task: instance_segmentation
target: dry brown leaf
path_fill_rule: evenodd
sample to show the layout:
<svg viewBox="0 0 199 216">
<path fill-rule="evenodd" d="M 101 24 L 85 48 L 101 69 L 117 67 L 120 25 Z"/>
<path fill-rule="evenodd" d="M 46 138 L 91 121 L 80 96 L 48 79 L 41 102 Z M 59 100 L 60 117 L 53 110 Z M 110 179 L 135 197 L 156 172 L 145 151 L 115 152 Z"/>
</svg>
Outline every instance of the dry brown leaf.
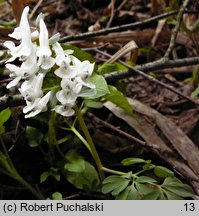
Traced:
<svg viewBox="0 0 199 216">
<path fill-rule="evenodd" d="M 115 115 L 123 120 L 130 126 L 149 144 L 158 146 L 162 152 L 167 152 L 162 155 L 161 152 L 156 152 L 159 156 L 161 158 L 171 165 L 172 167 L 187 179 L 192 179 L 192 184 L 196 191 L 199 195 L 199 185 L 198 181 L 199 177 L 198 160 L 199 150 L 187 136 L 183 133 L 181 129 L 168 119 L 153 109 L 145 105 L 138 101 L 133 99 L 129 99 L 129 102 L 132 106 L 133 110 L 141 114 L 139 119 L 135 119 L 131 116 L 127 114 L 124 110 L 118 107 L 114 104 L 110 102 L 107 102 L 103 105 L 106 107 Z M 145 120 L 144 116 L 150 117 L 157 125 L 165 136 L 173 145 L 175 149 L 183 159 L 187 162 L 188 166 L 181 160 L 178 157 L 173 151 L 166 143 L 157 132 L 152 124 L 147 120 Z M 176 155 L 176 157 L 173 156 Z"/>
<path fill-rule="evenodd" d="M 30 1 L 31 0 L 12 0 L 12 5 L 13 13 L 18 24 L 19 24 L 21 16 L 22 13 L 25 6 L 27 6 Z"/>
</svg>

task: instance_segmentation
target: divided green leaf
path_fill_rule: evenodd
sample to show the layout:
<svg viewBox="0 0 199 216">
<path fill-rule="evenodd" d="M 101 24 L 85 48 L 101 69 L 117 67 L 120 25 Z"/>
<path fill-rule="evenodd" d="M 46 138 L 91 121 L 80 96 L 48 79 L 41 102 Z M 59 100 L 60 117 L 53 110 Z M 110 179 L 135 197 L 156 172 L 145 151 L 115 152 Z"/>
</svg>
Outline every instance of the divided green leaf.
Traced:
<svg viewBox="0 0 199 216">
<path fill-rule="evenodd" d="M 175 175 L 174 174 L 172 171 L 165 167 L 159 166 L 155 166 L 154 170 L 154 174 L 158 177 L 163 178 L 170 176 L 170 177 Z"/>
<path fill-rule="evenodd" d="M 119 176 L 113 175 L 108 177 L 103 181 L 103 183 L 102 192 L 106 194 L 107 193 L 111 192 L 112 195 L 115 196 L 122 192 L 128 185 L 130 181 L 131 180 L 122 176 Z"/>
<path fill-rule="evenodd" d="M 161 186 L 162 188 L 175 194 L 181 197 L 191 197 L 195 194 L 194 193 L 192 189 L 189 185 L 183 183 L 178 179 L 174 177 L 167 177 L 164 181 L 162 185 Z"/>
<path fill-rule="evenodd" d="M 122 161 L 121 163 L 125 166 L 136 164 L 141 163 L 145 163 L 147 162 L 143 159 L 139 158 L 127 158 L 123 160 Z"/>
</svg>

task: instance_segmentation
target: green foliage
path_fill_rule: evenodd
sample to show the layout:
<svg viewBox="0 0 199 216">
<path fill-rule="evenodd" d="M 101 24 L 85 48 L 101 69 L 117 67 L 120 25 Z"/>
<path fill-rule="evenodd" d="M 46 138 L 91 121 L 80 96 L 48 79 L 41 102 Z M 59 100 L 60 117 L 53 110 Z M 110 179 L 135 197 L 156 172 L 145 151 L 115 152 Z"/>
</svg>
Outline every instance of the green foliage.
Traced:
<svg viewBox="0 0 199 216">
<path fill-rule="evenodd" d="M 116 63 L 108 64 L 104 64 L 100 66 L 98 66 L 98 72 L 102 75 L 117 71 L 122 71 L 127 69 L 128 68 L 123 65 L 119 63 L 115 62 Z"/>
<path fill-rule="evenodd" d="M 129 176 L 130 175 L 125 176 L 127 175 L 121 176 L 113 175 L 108 177 L 103 181 L 104 187 L 103 185 L 102 191 L 103 193 L 107 193 L 111 192 L 112 195 L 115 196 L 122 192 L 128 185 L 130 181 Z"/>
<path fill-rule="evenodd" d="M 66 159 L 70 162 L 67 162 L 64 166 L 64 173 L 67 180 L 77 188 L 86 190 L 87 191 L 99 191 L 100 186 L 100 182 L 98 174 L 96 170 L 93 165 L 86 161 L 80 156 L 72 151 L 71 151 L 66 155 Z"/>
<path fill-rule="evenodd" d="M 130 172 L 126 174 L 122 174 L 108 176 L 103 182 L 102 192 L 106 194 L 111 193 L 116 199 L 127 200 L 150 200 L 181 199 L 189 197 L 193 197 L 194 193 L 192 189 L 189 185 L 183 183 L 178 179 L 174 175 L 172 171 L 165 167 L 152 165 L 150 160 L 146 160 L 139 158 L 127 158 L 122 161 L 122 164 L 126 166 L 138 164 L 145 164 L 140 171 L 134 174 Z M 146 171 L 152 170 L 152 168 L 155 175 L 161 179 L 164 178 L 163 184 L 159 184 L 159 181 L 154 178 L 150 176 L 142 175 L 141 174 Z"/>
<path fill-rule="evenodd" d="M 94 74 L 90 79 L 90 81 L 96 85 L 96 94 L 92 97 L 89 98 L 91 99 L 95 99 L 103 96 L 109 93 L 109 91 L 106 81 L 102 75 Z"/>
<path fill-rule="evenodd" d="M 198 87 L 191 93 L 191 97 L 194 98 L 198 97 L 199 93 L 199 87 Z"/>
<path fill-rule="evenodd" d="M 146 163 L 146 160 L 139 158 L 127 158 L 125 159 L 121 162 L 121 163 L 126 166 L 135 164 L 140 163 Z"/>
<path fill-rule="evenodd" d="M 127 99 L 123 94 L 123 93 L 119 91 L 116 87 L 110 85 L 108 86 L 109 90 L 110 93 L 104 96 L 108 101 L 110 101 L 126 111 L 128 114 L 132 114 L 132 108 Z"/>
<path fill-rule="evenodd" d="M 43 172 L 40 177 L 40 183 L 42 183 L 46 181 L 50 176 L 54 178 L 55 180 L 59 182 L 60 180 L 60 176 L 59 169 L 57 168 L 50 168 L 50 170 L 48 171 Z"/>
<path fill-rule="evenodd" d="M 154 169 L 154 174 L 158 177 L 163 178 L 171 176 L 174 176 L 174 173 L 170 170 L 165 167 L 159 166 L 155 166 Z"/>
<path fill-rule="evenodd" d="M 178 179 L 174 177 L 170 177 L 166 178 L 161 186 L 165 191 L 166 192 L 168 191 L 178 196 L 183 197 L 189 197 L 193 196 L 194 193 L 192 189 L 189 185 L 183 183 Z"/>
<path fill-rule="evenodd" d="M 99 109 L 103 107 L 103 103 L 100 101 L 88 99 L 85 99 L 84 102 L 86 107 L 94 108 Z"/>
<path fill-rule="evenodd" d="M 79 59 L 81 61 L 87 60 L 91 62 L 94 62 L 94 60 L 93 56 L 89 53 L 85 51 L 82 51 L 84 50 L 77 48 L 79 47 L 73 46 L 75 45 L 62 44 L 62 47 L 66 50 L 71 50 L 75 51 L 73 53 L 73 55 Z"/>
<path fill-rule="evenodd" d="M 63 197 L 61 193 L 59 192 L 54 192 L 52 195 L 52 199 L 55 200 L 63 200 Z"/>
<path fill-rule="evenodd" d="M 11 114 L 11 110 L 8 108 L 5 109 L 0 112 L 0 134 L 4 133 L 5 132 L 5 128 L 4 123 L 10 118 Z"/>
</svg>

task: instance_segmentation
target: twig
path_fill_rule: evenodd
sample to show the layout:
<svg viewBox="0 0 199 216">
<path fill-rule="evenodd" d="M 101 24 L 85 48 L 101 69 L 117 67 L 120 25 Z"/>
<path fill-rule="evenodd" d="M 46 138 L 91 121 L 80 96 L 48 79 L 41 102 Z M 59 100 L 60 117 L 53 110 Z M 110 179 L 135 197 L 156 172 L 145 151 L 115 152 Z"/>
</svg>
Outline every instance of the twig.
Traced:
<svg viewBox="0 0 199 216">
<path fill-rule="evenodd" d="M 191 66 L 199 64 L 199 57 L 189 57 L 191 58 L 186 58 L 175 60 L 160 61 L 160 60 L 148 63 L 141 65 L 135 66 L 134 69 L 140 70 L 144 72 L 148 72 L 155 71 L 163 69 L 166 69 L 178 67 Z M 133 76 L 132 71 L 133 70 L 127 69 L 129 70 L 113 72 L 105 75 L 105 80 L 106 78 L 107 82 L 115 82 L 121 79 L 127 78 Z M 104 52 L 103 55 L 106 55 Z M 110 58 L 110 55 L 107 56 Z"/>
<path fill-rule="evenodd" d="M 43 0 L 39 0 L 35 7 L 33 9 L 29 17 L 30 17 L 31 20 L 37 10 L 41 4 L 42 4 Z"/>
<path fill-rule="evenodd" d="M 177 16 L 177 21 L 174 29 L 173 30 L 170 41 L 169 46 L 164 56 L 165 59 L 169 59 L 169 55 L 170 55 L 175 45 L 175 42 L 177 37 L 178 31 L 179 31 L 182 18 L 183 15 L 186 8 L 190 1 L 191 0 L 185 0 L 181 7 Z"/>
<path fill-rule="evenodd" d="M 178 60 L 158 61 L 156 61 L 149 63 L 141 65 L 135 66 L 134 69 L 139 70 L 143 72 L 157 71 L 158 70 L 172 68 L 177 67 L 190 66 L 194 65 L 199 64 L 199 57 L 193 57 L 191 58 L 186 58 Z M 26 104 L 25 103 L 23 99 L 20 95 L 17 95 L 13 96 L 6 96 L 0 97 L 0 110 L 1 110 L 7 107 L 13 107 L 18 106 Z M 123 71 L 119 71 L 108 74 L 105 75 L 105 78 L 108 83 L 113 83 L 117 81 L 125 78 L 132 77 L 134 74 L 131 69 L 130 69 Z M 103 51 L 103 55 L 107 55 L 104 53 Z M 109 58 L 111 56 L 107 54 Z M 173 90 L 172 88 L 171 92 Z M 147 75 L 146 73 L 145 76 Z"/>
<path fill-rule="evenodd" d="M 118 62 L 119 62 L 128 68 L 129 68 L 129 71 L 131 71 L 131 76 L 133 75 L 132 72 L 133 72 L 140 75 L 141 76 L 152 82 L 162 86 L 167 89 L 168 89 L 178 95 L 182 97 L 187 99 L 189 101 L 198 106 L 199 106 L 199 103 L 198 102 L 194 100 L 190 97 L 182 93 L 175 89 L 171 86 L 166 84 L 151 76 L 136 68 L 129 65 L 123 61 L 119 60 Z M 112 56 L 108 54 L 96 49 L 97 51 L 98 52 L 105 55 L 106 56 L 107 56 L 111 57 Z"/>
<path fill-rule="evenodd" d="M 108 22 L 106 27 L 109 28 L 110 27 L 114 17 L 115 13 L 115 0 L 111 0 L 111 4 L 110 2 L 111 6 L 110 4 L 111 8 L 111 13 L 110 18 Z"/>
<path fill-rule="evenodd" d="M 150 23 L 164 18 L 170 16 L 174 15 L 178 13 L 178 11 L 170 11 L 172 12 L 163 13 L 163 14 L 152 17 L 143 21 L 139 21 L 134 23 L 122 25 L 100 30 L 95 32 L 88 32 L 76 35 L 72 35 L 66 36 L 60 39 L 60 42 L 63 43 L 69 41 L 73 41 L 78 40 L 85 39 L 101 35 L 107 34 L 113 32 L 120 32 L 124 30 L 130 29 L 134 29 L 137 27 L 139 27 Z"/>
<path fill-rule="evenodd" d="M 116 132 L 126 138 L 137 143 L 138 143 L 144 147 L 152 149 L 156 151 L 158 150 L 159 152 L 160 148 L 158 146 L 149 144 L 144 141 L 137 138 L 125 132 L 120 129 L 119 129 L 111 124 L 102 120 L 91 113 L 89 112 L 86 114 L 91 118 L 93 118 L 95 122 L 100 124 L 106 127 L 107 128 L 111 129 L 111 130 Z M 168 152 L 166 153 L 170 153 L 172 152 Z"/>
</svg>

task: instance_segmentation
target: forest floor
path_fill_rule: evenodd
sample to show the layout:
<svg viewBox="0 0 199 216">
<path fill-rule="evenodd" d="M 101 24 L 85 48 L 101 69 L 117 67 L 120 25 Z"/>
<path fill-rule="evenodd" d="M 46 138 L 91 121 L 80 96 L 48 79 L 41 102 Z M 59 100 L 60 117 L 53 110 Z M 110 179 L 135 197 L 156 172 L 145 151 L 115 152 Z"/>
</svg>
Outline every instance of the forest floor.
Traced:
<svg viewBox="0 0 199 216">
<path fill-rule="evenodd" d="M 35 10 L 31 17 L 32 22 L 40 12 L 45 13 L 45 21 L 51 35 L 59 32 L 64 43 L 76 46 L 92 54 L 97 64 L 102 65 L 108 61 L 130 41 L 134 41 L 138 48 L 132 49 L 118 58 L 125 62 L 134 62 L 134 66 L 138 71 L 134 71 L 128 68 L 124 70 L 126 74 L 121 79 L 113 77 L 117 72 L 110 68 L 110 72 L 116 72 L 111 75 L 105 74 L 108 83 L 117 86 L 128 98 L 133 110 L 134 120 L 129 120 L 129 116 L 119 108 L 107 101 L 101 109 L 92 109 L 84 116 L 102 160 L 103 164 L 110 167 L 121 168 L 120 161 L 125 158 L 132 157 L 152 160 L 154 164 L 164 166 L 172 170 L 182 180 L 192 186 L 196 194 L 199 195 L 199 158 L 199 87 L 199 73 L 198 62 L 194 61 L 199 52 L 198 43 L 199 35 L 197 30 L 191 30 L 195 22 L 199 17 L 199 1 L 187 7 L 190 12 L 184 13 L 181 26 L 178 31 L 173 49 L 169 54 L 169 59 L 172 63 L 163 62 L 161 67 L 156 66 L 168 50 L 171 40 L 172 32 L 177 22 L 177 14 L 182 3 L 181 1 L 151 0 L 142 1 L 138 0 L 106 0 L 102 1 L 92 0 L 51 0 L 35 1 L 27 1 L 31 9 Z M 1 20 L 9 22 L 14 19 L 12 8 L 7 1 L 0 5 Z M 0 34 L 1 43 L 9 39 L 3 30 Z M 98 31 L 110 29 L 118 25 L 118 30 L 112 30 L 95 35 Z M 96 198 L 91 195 L 82 194 L 73 198 Z M 127 24 L 138 23 L 137 27 L 121 28 Z M 152 63 L 151 68 L 145 69 L 143 64 Z M 77 192 L 72 190 L 66 195 L 69 197 Z M 172 16 L 167 15 L 173 10 L 178 10 Z M 154 17 L 158 18 L 145 23 L 144 22 Z M 158 17 L 165 13 L 165 17 Z M 15 108 L 16 113 L 21 111 Z M 144 72 L 144 77 L 139 71 Z M 178 61 L 182 60 L 181 66 Z M 69 37 L 73 34 L 75 38 Z M 90 33 L 87 37 L 86 32 Z"/>
</svg>

